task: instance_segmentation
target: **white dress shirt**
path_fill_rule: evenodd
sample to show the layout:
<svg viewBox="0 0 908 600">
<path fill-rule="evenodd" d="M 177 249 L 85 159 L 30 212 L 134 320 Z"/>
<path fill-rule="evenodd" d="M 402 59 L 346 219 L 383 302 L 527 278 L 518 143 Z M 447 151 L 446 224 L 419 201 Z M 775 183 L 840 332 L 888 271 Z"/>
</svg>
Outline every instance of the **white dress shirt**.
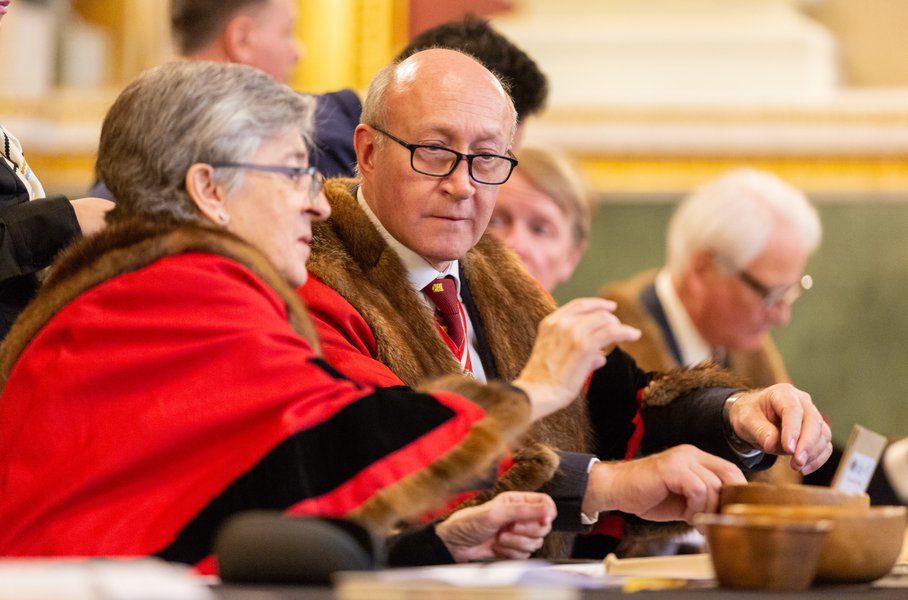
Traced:
<svg viewBox="0 0 908 600">
<path fill-rule="evenodd" d="M 714 358 L 713 350 L 696 328 L 676 291 L 670 274 L 665 270 L 660 270 L 655 279 L 655 291 L 680 352 L 683 366 L 689 367 Z M 763 457 L 763 453 L 758 448 L 743 452 L 729 440 L 729 445 L 747 467 L 751 467 L 759 463 Z"/>
<path fill-rule="evenodd" d="M 713 350 L 700 334 L 692 321 L 676 291 L 670 274 L 664 270 L 660 270 L 655 279 L 655 291 L 658 299 L 662 306 L 670 329 L 678 346 L 683 366 L 688 367 L 713 358 Z"/>
</svg>

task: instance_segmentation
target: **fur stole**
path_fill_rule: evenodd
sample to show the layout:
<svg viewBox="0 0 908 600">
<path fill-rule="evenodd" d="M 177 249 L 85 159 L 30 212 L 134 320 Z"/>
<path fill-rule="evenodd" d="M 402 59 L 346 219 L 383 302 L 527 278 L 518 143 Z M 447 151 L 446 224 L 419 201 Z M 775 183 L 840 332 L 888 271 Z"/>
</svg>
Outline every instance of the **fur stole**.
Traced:
<svg viewBox="0 0 908 600">
<path fill-rule="evenodd" d="M 388 367 L 410 387 L 440 376 L 461 373 L 459 365 L 437 331 L 433 314 L 409 284 L 405 267 L 356 202 L 354 180 L 332 180 L 326 188 L 333 214 L 327 221 L 314 225 L 313 252 L 309 264 L 310 271 L 347 300 L 367 322 L 376 338 L 378 350 L 377 359 Z M 470 317 L 480 321 L 489 342 L 500 380 L 510 381 L 516 378 L 529 358 L 540 320 L 555 309 L 554 302 L 524 270 L 518 258 L 495 239 L 485 235 L 463 260 L 464 272 L 479 314 Z M 543 442 L 561 450 L 584 452 L 588 447 L 588 419 L 585 402 L 574 402 L 570 407 L 544 419 L 533 427 L 524 443 Z"/>
<path fill-rule="evenodd" d="M 191 252 L 204 252 L 227 257 L 243 265 L 268 284 L 286 304 L 290 323 L 299 334 L 308 340 L 316 353 L 320 353 L 315 331 L 307 312 L 294 290 L 261 252 L 231 233 L 201 224 L 156 223 L 146 219 L 133 219 L 114 224 L 97 234 L 73 243 L 54 262 L 49 276 L 35 298 L 20 315 L 0 348 L 0 392 L 25 347 L 53 316 L 81 294 L 121 274 L 136 271 L 161 258 Z"/>
</svg>

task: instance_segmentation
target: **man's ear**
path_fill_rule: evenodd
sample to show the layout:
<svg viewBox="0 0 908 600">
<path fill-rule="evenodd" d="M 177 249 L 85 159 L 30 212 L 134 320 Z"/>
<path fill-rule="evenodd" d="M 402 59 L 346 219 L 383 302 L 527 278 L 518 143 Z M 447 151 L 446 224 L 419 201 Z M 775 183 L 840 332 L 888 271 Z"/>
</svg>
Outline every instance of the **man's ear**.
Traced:
<svg viewBox="0 0 908 600">
<path fill-rule="evenodd" d="M 699 250 L 694 253 L 691 258 L 689 271 L 697 276 L 702 277 L 711 273 L 715 270 L 715 257 L 713 253 L 707 250 Z"/>
<path fill-rule="evenodd" d="M 211 222 L 225 227 L 229 221 L 229 217 L 219 190 L 214 181 L 214 169 L 210 165 L 202 163 L 195 163 L 188 169 L 185 180 L 186 189 L 188 194 L 202 215 Z"/>
<path fill-rule="evenodd" d="M 255 26 L 252 16 L 245 14 L 239 14 L 230 20 L 224 30 L 223 36 L 225 53 L 230 62 L 244 64 L 255 64 L 256 32 Z"/>
<path fill-rule="evenodd" d="M 365 125 L 359 124 L 354 133 L 354 143 L 359 171 L 364 175 L 370 175 L 375 169 L 376 134 L 378 135 L 376 131 Z"/>
</svg>

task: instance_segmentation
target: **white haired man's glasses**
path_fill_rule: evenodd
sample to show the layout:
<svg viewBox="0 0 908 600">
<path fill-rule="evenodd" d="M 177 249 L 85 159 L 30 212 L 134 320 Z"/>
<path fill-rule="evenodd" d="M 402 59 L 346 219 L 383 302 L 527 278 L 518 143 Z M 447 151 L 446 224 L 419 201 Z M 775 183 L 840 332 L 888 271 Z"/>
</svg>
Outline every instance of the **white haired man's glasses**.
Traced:
<svg viewBox="0 0 908 600">
<path fill-rule="evenodd" d="M 812 277 L 807 274 L 803 275 L 797 283 L 790 285 L 781 285 L 769 286 L 763 283 L 745 271 L 737 271 L 738 278 L 760 297 L 764 307 L 768 309 L 773 307 L 784 301 L 788 305 L 793 304 L 803 293 L 811 288 L 813 284 Z"/>
</svg>

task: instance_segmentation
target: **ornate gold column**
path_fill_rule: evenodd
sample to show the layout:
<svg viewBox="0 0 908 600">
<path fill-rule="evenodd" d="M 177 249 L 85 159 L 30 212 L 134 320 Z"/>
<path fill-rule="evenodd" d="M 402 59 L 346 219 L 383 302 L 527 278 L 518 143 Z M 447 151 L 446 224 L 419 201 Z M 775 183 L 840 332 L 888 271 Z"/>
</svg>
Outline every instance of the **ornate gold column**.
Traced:
<svg viewBox="0 0 908 600">
<path fill-rule="evenodd" d="M 310 0 L 299 0 L 298 35 L 304 47 L 304 57 L 293 76 L 293 85 L 301 90 L 321 92 L 345 88 L 364 89 L 375 72 L 388 63 L 407 40 L 409 0 L 333 0 L 329 2 L 314 2 Z"/>
</svg>

